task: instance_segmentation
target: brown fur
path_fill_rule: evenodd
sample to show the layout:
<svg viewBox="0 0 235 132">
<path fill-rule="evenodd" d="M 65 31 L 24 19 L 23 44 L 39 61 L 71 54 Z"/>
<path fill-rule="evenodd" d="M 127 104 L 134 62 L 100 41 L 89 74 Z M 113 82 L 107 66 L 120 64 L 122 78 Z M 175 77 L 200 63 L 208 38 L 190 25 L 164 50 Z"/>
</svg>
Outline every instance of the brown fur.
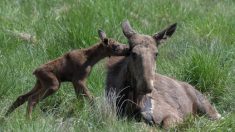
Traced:
<svg viewBox="0 0 235 132">
<path fill-rule="evenodd" d="M 23 95 L 19 96 L 15 102 L 11 106 L 7 112 L 6 116 L 12 112 L 18 107 L 24 103 L 28 100 L 28 105 L 27 114 L 31 119 L 31 114 L 33 109 L 38 102 L 43 99 L 53 94 L 58 90 L 61 83 L 67 81 L 72 82 L 77 96 L 82 93 L 92 101 L 92 97 L 89 91 L 86 86 L 86 80 L 89 75 L 91 71 L 93 66 L 100 60 L 108 56 L 118 56 L 127 55 L 129 49 L 127 45 L 123 45 L 116 41 L 112 39 L 108 39 L 103 31 L 99 30 L 99 34 L 101 42 L 89 48 L 85 49 L 80 49 L 71 51 L 56 59 L 47 63 L 42 65 L 33 72 L 37 79 L 36 83 L 33 89 L 29 92 Z"/>
<path fill-rule="evenodd" d="M 162 125 L 165 129 L 177 123 L 182 122 L 185 117 L 189 114 L 197 114 L 197 112 L 201 112 L 205 114 L 212 119 L 218 119 L 220 116 L 216 110 L 204 96 L 192 86 L 185 82 L 178 81 L 174 79 L 155 73 L 156 56 L 158 52 L 157 48 L 161 43 L 161 41 L 166 39 L 171 36 L 174 32 L 176 28 L 176 23 L 170 26 L 164 30 L 152 36 L 137 34 L 131 27 L 128 21 L 124 22 L 122 26 L 124 34 L 128 39 L 131 50 L 130 52 L 130 56 L 126 57 L 111 57 L 108 61 L 108 73 L 106 83 L 107 86 L 106 89 L 107 94 L 114 91 L 117 95 L 116 107 L 119 115 L 125 115 L 129 116 L 138 115 L 135 117 L 141 116 L 147 123 L 151 124 L 155 124 Z"/>
</svg>

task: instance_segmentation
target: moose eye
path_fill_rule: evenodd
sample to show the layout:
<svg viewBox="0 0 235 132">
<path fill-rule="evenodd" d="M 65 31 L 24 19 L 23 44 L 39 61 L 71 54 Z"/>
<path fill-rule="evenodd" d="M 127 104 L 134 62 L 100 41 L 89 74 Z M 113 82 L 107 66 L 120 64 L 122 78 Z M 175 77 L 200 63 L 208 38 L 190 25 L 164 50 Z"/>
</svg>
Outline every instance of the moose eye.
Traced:
<svg viewBox="0 0 235 132">
<path fill-rule="evenodd" d="M 137 57 L 137 53 L 132 52 L 131 55 L 133 59 L 136 59 Z"/>
</svg>

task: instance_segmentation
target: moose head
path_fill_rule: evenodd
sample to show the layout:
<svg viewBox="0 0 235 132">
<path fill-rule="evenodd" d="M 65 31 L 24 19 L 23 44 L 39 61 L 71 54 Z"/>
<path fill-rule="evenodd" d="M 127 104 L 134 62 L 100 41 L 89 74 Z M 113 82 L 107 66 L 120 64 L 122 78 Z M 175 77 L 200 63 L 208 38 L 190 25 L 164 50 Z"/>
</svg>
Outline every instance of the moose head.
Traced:
<svg viewBox="0 0 235 132">
<path fill-rule="evenodd" d="M 132 29 L 131 24 L 130 26 L 129 21 L 125 21 L 122 25 L 122 29 L 125 36 L 128 40 L 128 41 L 130 48 L 129 65 L 129 69 L 136 82 L 136 93 L 141 95 L 142 94 L 146 94 L 151 92 L 154 87 L 154 81 L 156 66 L 156 58 L 158 54 L 158 48 L 160 44 L 161 46 L 162 41 L 165 40 L 172 35 L 175 31 L 177 23 L 171 25 L 165 29 L 151 36 L 149 35 L 145 35 L 137 33 L 136 31 Z"/>
</svg>

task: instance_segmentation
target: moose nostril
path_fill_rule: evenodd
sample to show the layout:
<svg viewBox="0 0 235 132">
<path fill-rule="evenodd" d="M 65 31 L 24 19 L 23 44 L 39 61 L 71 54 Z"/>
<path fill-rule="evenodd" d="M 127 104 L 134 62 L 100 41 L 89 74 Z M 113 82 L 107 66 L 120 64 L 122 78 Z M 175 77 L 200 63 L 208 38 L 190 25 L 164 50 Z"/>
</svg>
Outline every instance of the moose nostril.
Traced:
<svg viewBox="0 0 235 132">
<path fill-rule="evenodd" d="M 147 93 L 151 93 L 154 87 L 154 83 L 152 79 L 147 82 L 146 83 L 145 88 L 146 86 L 145 91 Z"/>
<path fill-rule="evenodd" d="M 144 95 L 152 92 L 152 89 L 150 88 L 145 88 L 145 90 L 144 88 L 142 92 L 141 90 L 141 94 L 143 94 Z"/>
<path fill-rule="evenodd" d="M 142 87 L 145 89 L 142 90 L 142 94 L 147 94 L 152 92 L 153 88 L 153 87 L 149 85 L 146 85 Z"/>
<path fill-rule="evenodd" d="M 152 92 L 152 88 L 147 88 L 146 91 L 146 93 L 151 93 Z"/>
</svg>

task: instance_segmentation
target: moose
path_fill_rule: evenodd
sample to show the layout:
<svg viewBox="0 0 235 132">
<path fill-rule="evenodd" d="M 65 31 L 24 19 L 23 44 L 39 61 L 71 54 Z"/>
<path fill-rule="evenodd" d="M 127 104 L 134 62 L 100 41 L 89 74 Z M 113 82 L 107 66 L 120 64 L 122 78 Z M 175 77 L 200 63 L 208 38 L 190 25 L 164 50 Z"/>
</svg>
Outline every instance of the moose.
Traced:
<svg viewBox="0 0 235 132">
<path fill-rule="evenodd" d="M 213 107 L 205 96 L 188 83 L 176 80 L 166 76 L 156 73 L 156 60 L 158 53 L 158 47 L 163 43 L 161 42 L 172 36 L 176 29 L 177 25 L 176 23 L 171 25 L 160 32 L 157 33 L 152 36 L 139 34 L 130 26 L 129 21 L 122 22 L 122 29 L 125 36 L 128 40 L 130 51 L 129 56 L 111 57 L 108 59 L 107 64 L 108 71 L 106 81 L 106 96 L 111 92 L 116 93 L 116 102 L 115 102 L 117 114 L 120 116 L 128 116 L 133 117 L 139 120 L 142 119 L 147 123 L 153 125 L 158 125 L 166 129 L 181 122 L 190 114 L 194 115 L 200 113 L 207 115 L 210 119 L 215 120 L 220 118 L 221 116 L 214 107 Z"/>
<path fill-rule="evenodd" d="M 25 94 L 18 97 L 14 103 L 10 107 L 5 115 L 7 116 L 11 113 L 18 107 L 28 101 L 27 113 L 27 117 L 31 119 L 31 114 L 33 109 L 39 101 L 46 98 L 54 93 L 59 89 L 61 82 L 72 82 L 76 94 L 78 98 L 81 93 L 88 98 L 91 103 L 93 99 L 90 93 L 85 84 L 86 80 L 89 75 L 91 71 L 93 66 L 100 60 L 106 57 L 111 56 L 124 56 L 128 54 L 129 50 L 128 46 L 120 43 L 113 39 L 106 37 L 106 33 L 102 30 L 98 30 L 99 37 L 101 41 L 97 44 L 89 48 L 85 49 L 81 49 L 73 50 L 54 60 L 42 65 L 33 72 L 37 79 L 35 85 L 32 90 Z"/>
</svg>

